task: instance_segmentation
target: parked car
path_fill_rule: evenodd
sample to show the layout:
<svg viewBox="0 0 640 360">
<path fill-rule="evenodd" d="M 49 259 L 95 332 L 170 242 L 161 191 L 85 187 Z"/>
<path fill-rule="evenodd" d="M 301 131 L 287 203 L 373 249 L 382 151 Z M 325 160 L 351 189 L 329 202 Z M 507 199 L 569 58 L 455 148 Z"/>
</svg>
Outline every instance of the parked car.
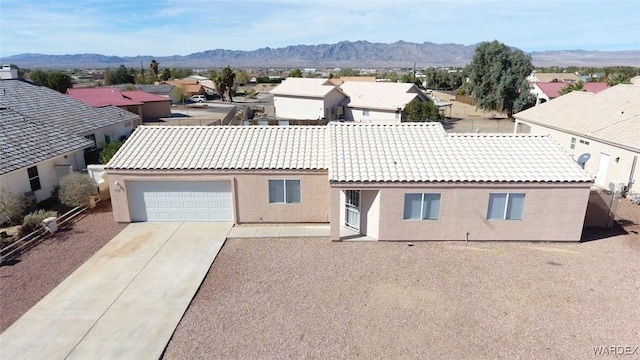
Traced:
<svg viewBox="0 0 640 360">
<path fill-rule="evenodd" d="M 200 103 L 205 102 L 206 99 L 204 95 L 194 95 L 189 98 L 190 103 L 191 102 L 196 103 Z"/>
</svg>

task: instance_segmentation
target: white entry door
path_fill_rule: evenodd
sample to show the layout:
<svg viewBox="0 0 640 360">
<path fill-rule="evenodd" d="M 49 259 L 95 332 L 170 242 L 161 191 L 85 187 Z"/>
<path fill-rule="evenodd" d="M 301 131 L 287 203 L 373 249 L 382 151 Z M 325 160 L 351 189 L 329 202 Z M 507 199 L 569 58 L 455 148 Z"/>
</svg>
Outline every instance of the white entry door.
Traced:
<svg viewBox="0 0 640 360">
<path fill-rule="evenodd" d="M 608 170 L 609 158 L 610 156 L 607 154 L 601 153 L 598 167 L 595 179 L 595 184 L 602 187 L 606 187 L 607 184 L 605 183 L 607 171 Z"/>
<path fill-rule="evenodd" d="M 360 190 L 345 190 L 345 226 L 359 232 L 360 230 Z"/>
<path fill-rule="evenodd" d="M 129 203 L 132 221 L 146 221 L 169 222 L 173 221 L 200 222 L 233 221 L 233 211 L 230 181 L 200 181 L 196 182 L 190 181 L 179 182 L 165 181 L 127 181 Z"/>
</svg>

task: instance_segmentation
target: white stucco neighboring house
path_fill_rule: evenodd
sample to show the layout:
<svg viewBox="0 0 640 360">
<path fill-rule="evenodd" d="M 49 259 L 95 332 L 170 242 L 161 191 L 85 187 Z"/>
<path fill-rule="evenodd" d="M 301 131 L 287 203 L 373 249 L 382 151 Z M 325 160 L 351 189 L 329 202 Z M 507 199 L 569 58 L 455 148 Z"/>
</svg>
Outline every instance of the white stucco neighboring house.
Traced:
<svg viewBox="0 0 640 360">
<path fill-rule="evenodd" d="M 333 84 L 328 79 L 294 78 L 288 78 L 269 92 L 274 96 L 275 117 L 283 119 L 312 120 L 322 119 L 333 120 L 338 120 L 344 118 L 343 107 L 339 105 L 344 102 L 347 96 L 344 92 Z"/>
<path fill-rule="evenodd" d="M 597 93 L 575 91 L 548 102 L 515 114 L 515 133 L 550 134 L 577 161 L 582 154 L 589 158 L 584 164 L 584 168 L 595 180 L 595 185 L 608 190 L 621 191 L 640 192 L 640 107 L 640 86 L 634 85 L 620 84 Z"/>
<path fill-rule="evenodd" d="M 129 136 L 140 120 L 139 116 L 113 106 L 108 106 L 96 108 L 51 89 L 20 79 L 0 79 L 0 109 L 4 109 L 12 120 L 12 126 L 5 124 L 1 134 L 3 156 L 0 174 L 2 174 L 2 187 L 6 184 L 20 194 L 29 191 L 34 191 L 38 202 L 50 197 L 51 192 L 61 177 L 72 171 L 81 171 L 96 158 L 100 145 L 124 137 Z M 13 156 L 25 162 L 12 165 L 5 161 L 5 157 Z M 23 127 L 16 125 L 16 121 L 22 121 Z M 4 151 L 11 151 L 7 156 Z M 34 150 L 38 154 L 31 154 Z M 35 177 L 40 184 L 36 184 Z"/>
<path fill-rule="evenodd" d="M 102 143 L 108 143 L 130 135 L 131 133 L 141 122 L 140 116 L 114 106 L 94 107 L 69 96 L 43 86 L 39 86 L 21 79 L 0 80 L 0 106 L 8 108 L 38 121 L 42 126 L 54 128 L 68 134 L 78 135 L 91 140 L 94 144 L 88 152 L 98 150 Z M 83 169 L 85 164 L 77 164 L 76 169 Z"/>
<path fill-rule="evenodd" d="M 0 106 L 0 188 L 7 190 L 16 195 L 21 196 L 32 191 L 36 201 L 47 199 L 61 178 L 79 166 L 84 166 L 84 149 L 92 146 L 92 142 L 83 137 L 63 132 L 54 128 L 44 126 L 36 120 L 10 109 Z M 7 219 L 0 219 L 1 223 Z"/>
<path fill-rule="evenodd" d="M 349 99 L 346 105 L 345 119 L 360 122 L 385 123 L 398 123 L 404 120 L 404 112 L 406 105 L 415 99 L 424 101 L 428 101 L 427 97 L 416 85 L 408 83 L 372 82 L 350 81 L 345 81 L 340 87 L 344 93 L 348 95 Z"/>
</svg>

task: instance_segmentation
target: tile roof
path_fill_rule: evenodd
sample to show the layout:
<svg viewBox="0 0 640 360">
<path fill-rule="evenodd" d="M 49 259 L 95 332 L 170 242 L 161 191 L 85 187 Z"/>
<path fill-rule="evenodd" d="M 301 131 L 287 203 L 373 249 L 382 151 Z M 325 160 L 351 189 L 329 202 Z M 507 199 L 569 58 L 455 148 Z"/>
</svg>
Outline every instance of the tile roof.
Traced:
<svg viewBox="0 0 640 360">
<path fill-rule="evenodd" d="M 133 101 L 132 99 L 125 97 L 117 88 L 106 88 L 72 88 L 67 90 L 67 94 L 73 98 L 95 107 L 114 106 L 139 106 L 143 104 L 138 101 Z"/>
<path fill-rule="evenodd" d="M 0 108 L 0 175 L 34 165 L 45 160 L 93 145 L 93 142 L 79 136 L 66 134 L 53 128 L 44 127 L 36 121 L 28 118 L 12 110 Z"/>
<path fill-rule="evenodd" d="M 281 127 L 273 126 L 234 126 L 230 127 L 212 126 L 169 127 L 163 126 L 144 126 L 137 128 L 122 148 L 107 165 L 108 169 L 248 169 L 326 169 L 326 148 L 324 138 L 326 128 L 322 126 Z"/>
<path fill-rule="evenodd" d="M 270 91 L 271 94 L 278 95 L 300 96 L 313 97 L 324 97 L 330 92 L 336 89 L 336 86 L 331 83 L 328 79 L 306 78 L 293 78 L 291 77 L 286 79 L 280 84 Z"/>
<path fill-rule="evenodd" d="M 551 100 L 560 96 L 560 91 L 569 84 L 561 82 L 537 82 L 534 86 L 538 86 Z M 596 93 L 602 91 L 608 87 L 607 83 L 599 82 L 585 82 L 584 85 L 584 90 L 588 92 Z"/>
<path fill-rule="evenodd" d="M 81 135 L 92 133 L 97 129 L 127 121 L 136 121 L 139 117 L 133 113 L 111 106 L 96 108 L 51 89 L 22 80 L 11 79 L 13 80 L 0 80 L 0 107 L 6 107 L 46 125 L 51 126 L 66 133 Z"/>
<path fill-rule="evenodd" d="M 553 100 L 518 113 L 514 115 L 516 119 L 537 124 L 562 131 L 606 142 L 618 146 L 640 152 L 640 90 L 640 86 L 634 85 L 621 84 L 606 89 L 596 94 L 588 92 L 572 92 Z"/>
<path fill-rule="evenodd" d="M 503 134 L 490 135 L 480 134 L 447 135 L 440 123 L 369 124 L 333 123 L 327 126 L 291 126 L 285 127 L 269 126 L 207 127 L 139 127 L 107 166 L 107 169 L 173 170 L 180 169 L 329 169 L 329 181 L 342 182 L 588 182 L 592 180 L 550 136 Z"/>
<path fill-rule="evenodd" d="M 591 182 L 590 178 L 550 136 L 506 134 L 446 134 L 440 123 L 404 123 L 400 124 L 351 124 L 329 125 L 331 160 L 329 168 L 329 180 L 337 182 Z"/>
<path fill-rule="evenodd" d="M 554 82 L 552 81 L 569 83 L 570 82 L 576 82 L 579 80 L 578 76 L 572 73 L 542 73 L 534 72 L 527 78 L 531 80 L 535 79 L 539 82 Z"/>
<path fill-rule="evenodd" d="M 154 94 L 159 95 L 171 95 L 171 92 L 174 90 L 175 86 L 170 84 L 148 85 L 140 84 L 132 85 L 134 84 L 124 84 L 120 85 L 113 86 L 123 91 L 125 91 L 132 86 L 143 91 Z"/>
<path fill-rule="evenodd" d="M 349 97 L 349 101 L 348 106 L 352 108 L 367 108 L 372 109 L 395 110 L 399 108 L 403 108 L 410 102 L 417 97 L 426 100 L 426 96 L 414 84 L 402 83 L 378 82 L 345 81 L 340 87 Z"/>
<path fill-rule="evenodd" d="M 198 80 L 194 79 L 173 79 L 175 80 L 170 80 L 164 81 L 165 84 L 169 84 L 177 86 L 182 85 L 196 85 L 198 84 Z"/>
<path fill-rule="evenodd" d="M 132 100 L 138 102 L 144 103 L 153 102 L 170 101 L 170 99 L 166 97 L 154 94 L 140 90 L 134 90 L 132 91 L 121 91 L 122 95 L 123 95 Z"/>
</svg>

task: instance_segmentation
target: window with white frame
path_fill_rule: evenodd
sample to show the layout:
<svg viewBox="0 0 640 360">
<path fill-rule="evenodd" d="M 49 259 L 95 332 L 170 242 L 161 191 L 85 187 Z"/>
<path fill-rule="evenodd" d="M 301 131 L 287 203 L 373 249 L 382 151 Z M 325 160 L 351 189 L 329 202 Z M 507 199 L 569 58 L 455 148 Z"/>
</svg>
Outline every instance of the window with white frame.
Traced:
<svg viewBox="0 0 640 360">
<path fill-rule="evenodd" d="M 491 193 L 490 195 L 488 208 L 487 219 L 492 220 L 523 220 L 525 197 L 525 193 Z"/>
<path fill-rule="evenodd" d="M 37 166 L 34 166 L 27 169 L 28 176 L 30 184 L 31 190 L 34 191 L 40 190 L 42 188 L 41 185 L 38 171 Z"/>
<path fill-rule="evenodd" d="M 574 137 L 571 138 L 571 143 L 570 147 L 571 149 L 575 149 L 576 143 L 576 138 Z"/>
<path fill-rule="evenodd" d="M 363 116 L 369 116 L 370 112 L 370 109 L 366 108 L 363 108 Z"/>
<path fill-rule="evenodd" d="M 278 179 L 274 180 L 269 180 L 269 203 L 295 204 L 300 203 L 301 196 L 300 195 L 300 180 L 288 179 Z"/>
<path fill-rule="evenodd" d="M 436 220 L 439 218 L 441 194 L 427 193 L 405 193 L 404 212 L 404 220 Z"/>
</svg>

